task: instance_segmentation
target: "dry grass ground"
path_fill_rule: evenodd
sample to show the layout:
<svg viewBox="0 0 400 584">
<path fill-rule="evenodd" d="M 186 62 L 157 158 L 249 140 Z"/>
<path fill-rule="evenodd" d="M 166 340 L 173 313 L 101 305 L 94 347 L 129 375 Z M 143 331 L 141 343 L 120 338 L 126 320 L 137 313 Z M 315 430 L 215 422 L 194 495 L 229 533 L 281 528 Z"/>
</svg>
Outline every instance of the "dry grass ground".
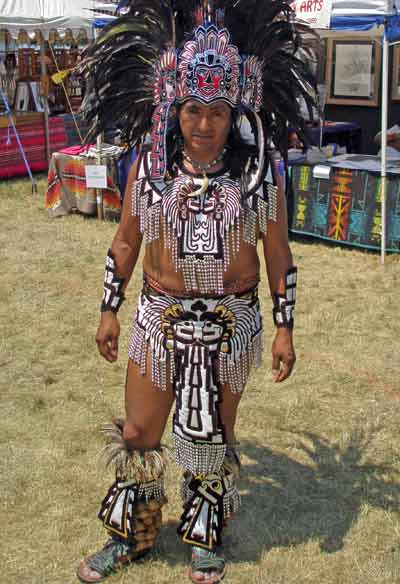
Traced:
<svg viewBox="0 0 400 584">
<path fill-rule="evenodd" d="M 300 272 L 296 335 L 298 361 L 293 378 L 278 387 L 270 382 L 269 341 L 271 334 L 270 302 L 263 284 L 267 347 L 264 367 L 253 375 L 242 401 L 238 429 L 243 451 L 242 514 L 229 530 L 229 584 L 391 584 L 400 583 L 400 467 L 399 463 L 400 441 L 400 256 L 391 256 L 383 269 L 377 255 L 315 243 L 294 242 L 292 247 Z M 39 195 L 31 196 L 28 181 L 3 182 L 0 186 L 0 205 L 2 264 L 0 283 L 0 368 L 1 396 L 0 460 L 1 582 L 12 584 L 74 584 L 76 560 L 104 542 L 104 533 L 94 515 L 112 476 L 103 472 L 98 455 L 102 445 L 98 428 L 122 407 L 125 361 L 130 319 L 142 278 L 138 269 L 120 317 L 123 324 L 120 363 L 110 366 L 98 356 L 94 342 L 103 274 L 104 256 L 116 226 L 77 216 L 49 219 L 44 208 L 44 179 L 40 181 Z M 178 470 L 172 465 L 168 477 L 170 497 L 163 534 L 151 559 L 110 579 L 110 583 L 164 584 L 185 582 L 187 557 L 175 534 L 180 508 L 174 481 Z"/>
</svg>

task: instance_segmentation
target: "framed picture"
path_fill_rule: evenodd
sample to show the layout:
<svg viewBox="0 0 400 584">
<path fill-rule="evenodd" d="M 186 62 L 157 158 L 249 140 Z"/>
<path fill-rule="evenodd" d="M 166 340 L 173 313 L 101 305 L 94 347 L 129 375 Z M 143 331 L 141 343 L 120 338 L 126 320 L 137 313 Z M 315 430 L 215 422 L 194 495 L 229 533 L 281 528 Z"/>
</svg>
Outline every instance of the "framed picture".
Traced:
<svg viewBox="0 0 400 584">
<path fill-rule="evenodd" d="M 328 38 L 326 68 L 326 85 L 327 89 L 326 104 L 351 105 L 375 107 L 379 106 L 379 95 L 381 71 L 381 46 L 377 38 L 370 37 L 344 38 Z"/>
<path fill-rule="evenodd" d="M 392 100 L 400 101 L 400 46 L 396 45 L 393 49 L 393 62 L 392 83 Z"/>
</svg>

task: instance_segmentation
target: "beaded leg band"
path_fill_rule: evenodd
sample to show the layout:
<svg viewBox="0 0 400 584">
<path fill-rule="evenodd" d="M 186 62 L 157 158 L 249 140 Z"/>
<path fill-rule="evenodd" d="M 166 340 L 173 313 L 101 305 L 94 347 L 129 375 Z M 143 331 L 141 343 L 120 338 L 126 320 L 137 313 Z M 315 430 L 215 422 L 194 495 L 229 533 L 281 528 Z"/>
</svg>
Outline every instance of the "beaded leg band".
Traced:
<svg viewBox="0 0 400 584">
<path fill-rule="evenodd" d="M 297 272 L 297 268 L 293 267 L 287 271 L 285 279 L 285 295 L 274 294 L 274 301 L 273 316 L 274 322 L 277 327 L 285 327 L 292 328 L 294 324 L 294 316 L 293 316 L 296 300 Z"/>
<path fill-rule="evenodd" d="M 135 545 L 135 551 L 141 551 L 153 547 L 161 526 L 162 516 L 161 508 L 167 501 L 164 490 L 163 479 L 168 458 L 167 451 L 164 447 L 149 451 L 131 450 L 123 438 L 122 432 L 124 421 L 119 419 L 103 430 L 109 440 L 105 450 L 107 458 L 107 465 L 114 465 L 116 473 L 116 480 L 109 490 L 103 501 L 98 516 L 112 536 L 118 536 Z"/>
<path fill-rule="evenodd" d="M 181 521 L 178 531 L 184 542 L 193 545 L 212 551 L 222 543 L 222 531 L 228 519 L 240 509 L 240 495 L 235 484 L 240 472 L 240 462 L 238 453 L 233 447 L 228 446 L 223 464 L 219 471 L 205 475 L 196 475 L 187 470 L 184 474 L 181 493 L 184 501 L 184 511 L 181 517 Z"/>
</svg>

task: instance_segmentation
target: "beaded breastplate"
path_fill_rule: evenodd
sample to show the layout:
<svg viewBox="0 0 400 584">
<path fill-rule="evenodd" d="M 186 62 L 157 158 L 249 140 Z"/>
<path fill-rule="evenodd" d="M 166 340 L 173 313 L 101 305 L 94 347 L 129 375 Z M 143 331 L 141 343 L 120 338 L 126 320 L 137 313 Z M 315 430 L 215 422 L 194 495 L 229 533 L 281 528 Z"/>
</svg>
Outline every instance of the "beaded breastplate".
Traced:
<svg viewBox="0 0 400 584">
<path fill-rule="evenodd" d="M 258 230 L 266 234 L 268 220 L 276 221 L 277 207 L 277 187 L 272 184 L 272 175 L 268 176 L 257 192 L 242 201 L 239 182 L 230 178 L 228 172 L 209 174 L 209 186 L 205 193 L 197 194 L 203 181 L 202 177 L 198 177 L 179 171 L 177 176 L 171 181 L 163 181 L 151 182 L 149 171 L 150 162 L 148 153 L 143 153 L 138 164 L 137 175 L 132 194 L 132 215 L 140 217 L 140 227 L 147 245 L 163 236 L 165 247 L 170 250 L 175 269 L 183 273 L 186 291 L 195 291 L 206 294 L 223 294 L 223 274 L 240 249 L 241 240 L 256 246 Z"/>
</svg>

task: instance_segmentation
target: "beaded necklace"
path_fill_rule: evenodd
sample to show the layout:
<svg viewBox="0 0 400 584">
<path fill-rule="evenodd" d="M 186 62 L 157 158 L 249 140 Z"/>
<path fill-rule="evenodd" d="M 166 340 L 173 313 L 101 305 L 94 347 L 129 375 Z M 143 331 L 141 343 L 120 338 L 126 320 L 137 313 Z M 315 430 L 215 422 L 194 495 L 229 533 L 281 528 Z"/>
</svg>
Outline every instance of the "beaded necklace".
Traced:
<svg viewBox="0 0 400 584">
<path fill-rule="evenodd" d="M 210 162 L 205 164 L 201 162 L 195 160 L 186 153 L 184 149 L 182 152 L 183 158 L 193 166 L 193 168 L 197 169 L 201 171 L 203 175 L 203 182 L 200 188 L 191 193 L 186 196 L 193 197 L 205 194 L 209 186 L 209 180 L 207 175 L 207 171 L 217 164 L 222 161 L 226 153 L 226 148 L 224 148 L 220 154 L 215 159 Z"/>
</svg>

